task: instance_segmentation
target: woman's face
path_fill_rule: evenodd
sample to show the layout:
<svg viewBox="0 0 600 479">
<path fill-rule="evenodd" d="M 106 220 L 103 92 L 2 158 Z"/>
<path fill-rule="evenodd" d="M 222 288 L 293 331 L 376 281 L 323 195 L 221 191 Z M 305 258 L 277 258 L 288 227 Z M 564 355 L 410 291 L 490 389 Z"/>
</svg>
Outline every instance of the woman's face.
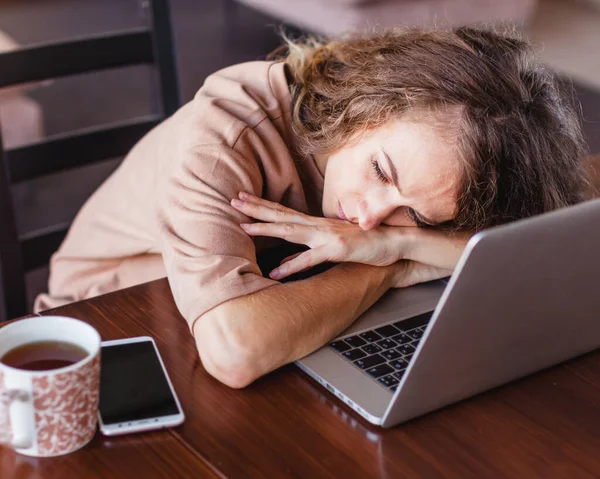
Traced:
<svg viewBox="0 0 600 479">
<path fill-rule="evenodd" d="M 323 212 L 325 217 L 346 219 L 359 225 L 364 230 L 372 229 L 383 223 L 392 226 L 419 226 L 424 223 L 434 225 L 454 219 L 457 208 L 457 192 L 461 169 L 454 145 L 442 136 L 436 128 L 423 124 L 399 120 L 371 132 L 356 144 L 341 149 L 327 157 L 317 157 L 317 163 L 324 175 Z"/>
</svg>

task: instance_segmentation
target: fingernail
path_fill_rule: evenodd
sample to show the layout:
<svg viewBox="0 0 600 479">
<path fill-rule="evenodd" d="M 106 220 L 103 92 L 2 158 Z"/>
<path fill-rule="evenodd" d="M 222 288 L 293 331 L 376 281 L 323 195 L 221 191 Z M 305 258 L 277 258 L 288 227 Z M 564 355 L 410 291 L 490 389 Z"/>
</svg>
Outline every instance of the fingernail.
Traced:
<svg viewBox="0 0 600 479">
<path fill-rule="evenodd" d="M 252 225 L 243 223 L 239 225 L 244 229 L 246 229 L 250 227 Z"/>
<path fill-rule="evenodd" d="M 244 203 L 244 202 L 237 199 L 232 199 L 231 202 L 232 206 L 237 207 L 241 207 Z"/>
<path fill-rule="evenodd" d="M 247 193 L 242 191 L 239 193 L 239 197 L 242 199 L 247 199 L 252 195 L 250 195 Z"/>
<path fill-rule="evenodd" d="M 276 269 L 270 272 L 270 277 L 274 279 L 278 279 L 281 275 L 281 271 L 278 269 Z"/>
</svg>

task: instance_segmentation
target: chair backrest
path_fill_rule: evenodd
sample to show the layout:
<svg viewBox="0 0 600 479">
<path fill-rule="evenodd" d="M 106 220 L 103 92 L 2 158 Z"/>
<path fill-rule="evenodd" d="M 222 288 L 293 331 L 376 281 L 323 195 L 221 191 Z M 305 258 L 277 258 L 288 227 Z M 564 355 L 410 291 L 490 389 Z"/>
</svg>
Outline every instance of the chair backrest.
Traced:
<svg viewBox="0 0 600 479">
<path fill-rule="evenodd" d="M 41 45 L 36 45 L 0 54 L 0 88 L 26 83 L 133 65 L 148 64 L 154 67 L 162 112 L 118 123 L 57 135 L 35 143 L 4 151 L 0 135 L 0 321 L 26 314 L 26 296 L 25 273 L 48 263 L 51 256 L 63 240 L 69 228 L 69 223 L 59 224 L 19 235 L 11 192 L 12 186 L 50 174 L 124 156 L 141 137 L 164 118 L 173 114 L 180 105 L 180 97 L 173 46 L 169 0 L 142 0 L 149 14 L 146 27 Z"/>
</svg>

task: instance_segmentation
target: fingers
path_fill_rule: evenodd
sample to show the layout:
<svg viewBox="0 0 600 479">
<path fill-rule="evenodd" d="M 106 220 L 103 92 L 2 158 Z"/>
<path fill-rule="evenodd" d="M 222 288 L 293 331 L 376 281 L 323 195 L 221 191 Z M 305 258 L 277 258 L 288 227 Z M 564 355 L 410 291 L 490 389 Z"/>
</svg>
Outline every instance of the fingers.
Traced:
<svg viewBox="0 0 600 479">
<path fill-rule="evenodd" d="M 269 276 L 274 279 L 282 279 L 286 277 L 313 267 L 328 260 L 325 248 L 319 247 L 317 248 L 305 251 L 293 256 L 289 261 L 285 262 L 280 266 L 270 272 Z"/>
<path fill-rule="evenodd" d="M 288 256 L 281 261 L 280 264 L 281 265 L 299 256 L 303 252 L 300 252 L 293 255 L 289 256 Z"/>
<path fill-rule="evenodd" d="M 244 192 L 239 192 L 239 199 L 232 199 L 231 204 L 234 208 L 250 217 L 261 221 L 272 222 L 281 222 L 301 224 L 314 224 L 307 215 L 286 207 L 280 204 L 269 201 Z"/>
<path fill-rule="evenodd" d="M 300 224 L 288 223 L 242 223 L 240 225 L 249 236 L 263 236 L 280 238 L 292 243 L 303 244 L 311 247 L 314 245 L 313 241 L 317 232 L 314 227 Z"/>
</svg>

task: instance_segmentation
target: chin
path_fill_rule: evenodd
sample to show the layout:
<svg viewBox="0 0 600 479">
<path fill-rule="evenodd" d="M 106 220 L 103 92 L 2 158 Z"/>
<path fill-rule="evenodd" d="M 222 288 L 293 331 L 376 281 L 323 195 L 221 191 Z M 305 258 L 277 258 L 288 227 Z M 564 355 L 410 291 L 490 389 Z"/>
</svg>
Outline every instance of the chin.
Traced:
<svg viewBox="0 0 600 479">
<path fill-rule="evenodd" d="M 338 209 L 337 207 L 338 201 L 335 195 L 324 195 L 322 202 L 322 208 L 323 216 L 327 218 L 335 219 L 339 219 L 338 214 Z"/>
<path fill-rule="evenodd" d="M 338 218 L 337 214 L 329 209 L 323 208 L 323 217 L 328 218 Z"/>
</svg>

